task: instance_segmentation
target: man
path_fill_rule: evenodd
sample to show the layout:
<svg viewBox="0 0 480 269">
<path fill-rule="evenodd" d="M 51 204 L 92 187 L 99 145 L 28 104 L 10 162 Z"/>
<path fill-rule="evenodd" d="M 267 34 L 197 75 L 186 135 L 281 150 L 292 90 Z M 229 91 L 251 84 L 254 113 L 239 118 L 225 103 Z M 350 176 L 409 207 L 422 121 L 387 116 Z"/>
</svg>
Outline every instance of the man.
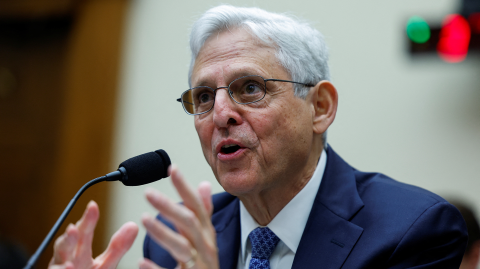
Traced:
<svg viewBox="0 0 480 269">
<path fill-rule="evenodd" d="M 179 100 L 187 113 L 193 115 L 204 155 L 216 178 L 227 193 L 211 196 L 209 184 L 201 184 L 196 192 L 188 186 L 176 167 L 170 168 L 171 178 L 184 202 L 178 205 L 152 189 L 146 192 L 147 199 L 162 214 L 157 218 L 144 215 L 142 221 L 148 232 L 144 245 L 145 259 L 141 261 L 140 268 L 232 268 L 458 268 L 466 243 L 466 227 L 459 212 L 442 198 L 425 190 L 397 182 L 381 174 L 359 172 L 348 165 L 326 143 L 326 131 L 335 118 L 338 100 L 337 90 L 329 81 L 326 46 L 320 33 L 309 26 L 284 16 L 253 8 L 237 8 L 229 6 L 219 6 L 208 11 L 194 24 L 191 36 L 192 61 L 190 71 L 190 89 L 184 92 Z M 83 236 L 89 244 L 98 210 L 95 204 L 90 204 L 79 225 L 68 227 L 66 234 L 56 241 L 56 249 L 51 268 L 71 268 L 80 260 L 72 249 L 86 248 L 80 242 Z M 90 258 L 85 268 L 112 268 L 130 245 L 137 230 L 127 223 L 114 237 L 106 253 L 94 260 Z"/>
</svg>

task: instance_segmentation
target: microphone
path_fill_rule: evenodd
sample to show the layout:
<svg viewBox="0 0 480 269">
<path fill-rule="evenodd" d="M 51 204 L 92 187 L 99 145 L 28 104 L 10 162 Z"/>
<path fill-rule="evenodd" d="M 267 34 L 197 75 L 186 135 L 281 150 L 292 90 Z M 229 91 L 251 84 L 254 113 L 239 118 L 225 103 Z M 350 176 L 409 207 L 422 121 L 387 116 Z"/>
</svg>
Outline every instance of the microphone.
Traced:
<svg viewBox="0 0 480 269">
<path fill-rule="evenodd" d="M 109 173 L 104 176 L 94 179 L 83 185 L 67 206 L 44 240 L 25 266 L 24 269 L 29 269 L 33 267 L 42 253 L 51 241 L 58 230 L 83 192 L 91 186 L 104 181 L 120 181 L 126 186 L 137 186 L 147 184 L 168 176 L 167 170 L 171 163 L 169 156 L 164 150 L 160 149 L 153 152 L 146 153 L 129 159 L 121 163 L 116 171 Z"/>
<path fill-rule="evenodd" d="M 169 156 L 164 150 L 160 149 L 153 152 L 145 153 L 129 159 L 121 163 L 117 171 L 105 175 L 107 181 L 114 181 L 119 180 L 126 186 L 137 186 L 147 184 L 168 176 L 167 170 L 171 163 Z"/>
</svg>

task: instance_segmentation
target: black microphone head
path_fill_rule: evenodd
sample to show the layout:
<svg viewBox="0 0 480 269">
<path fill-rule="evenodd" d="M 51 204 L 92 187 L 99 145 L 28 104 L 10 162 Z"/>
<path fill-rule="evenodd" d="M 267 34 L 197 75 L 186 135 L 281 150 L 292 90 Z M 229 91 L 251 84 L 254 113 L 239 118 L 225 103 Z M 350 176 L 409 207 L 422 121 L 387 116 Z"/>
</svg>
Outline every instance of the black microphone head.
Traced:
<svg viewBox="0 0 480 269">
<path fill-rule="evenodd" d="M 147 184 L 168 176 L 168 172 L 167 170 L 171 163 L 170 158 L 164 150 L 160 149 L 153 152 L 146 153 L 129 159 L 121 163 L 118 167 L 124 167 L 127 172 L 127 176 L 121 180 L 124 185 L 129 186 L 135 186 Z"/>
</svg>

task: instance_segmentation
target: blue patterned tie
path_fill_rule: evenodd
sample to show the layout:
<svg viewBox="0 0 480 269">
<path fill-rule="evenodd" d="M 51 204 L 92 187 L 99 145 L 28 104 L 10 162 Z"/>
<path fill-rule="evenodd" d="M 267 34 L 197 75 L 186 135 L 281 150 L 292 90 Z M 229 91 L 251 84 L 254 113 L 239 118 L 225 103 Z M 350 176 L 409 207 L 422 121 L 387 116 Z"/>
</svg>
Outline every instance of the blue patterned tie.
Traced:
<svg viewBox="0 0 480 269">
<path fill-rule="evenodd" d="M 258 227 L 249 234 L 249 236 L 252 246 L 252 254 L 251 259 L 249 265 L 249 269 L 270 269 L 269 259 L 272 253 L 280 239 L 267 227 Z"/>
</svg>

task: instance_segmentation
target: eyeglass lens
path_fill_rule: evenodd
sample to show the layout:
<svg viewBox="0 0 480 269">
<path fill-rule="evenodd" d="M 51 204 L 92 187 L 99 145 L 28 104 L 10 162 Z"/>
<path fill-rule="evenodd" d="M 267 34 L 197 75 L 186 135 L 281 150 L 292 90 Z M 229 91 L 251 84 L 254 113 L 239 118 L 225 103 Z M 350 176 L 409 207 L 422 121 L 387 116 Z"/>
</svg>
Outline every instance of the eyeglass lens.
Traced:
<svg viewBox="0 0 480 269">
<path fill-rule="evenodd" d="M 265 96 L 266 90 L 265 80 L 259 76 L 245 76 L 232 81 L 228 87 L 229 94 L 237 103 L 246 104 L 259 101 Z M 212 88 L 204 86 L 200 86 L 188 90 L 184 92 L 181 98 L 184 107 L 187 112 L 191 114 L 196 114 L 208 111 L 213 107 L 215 99 L 215 90 Z"/>
</svg>

